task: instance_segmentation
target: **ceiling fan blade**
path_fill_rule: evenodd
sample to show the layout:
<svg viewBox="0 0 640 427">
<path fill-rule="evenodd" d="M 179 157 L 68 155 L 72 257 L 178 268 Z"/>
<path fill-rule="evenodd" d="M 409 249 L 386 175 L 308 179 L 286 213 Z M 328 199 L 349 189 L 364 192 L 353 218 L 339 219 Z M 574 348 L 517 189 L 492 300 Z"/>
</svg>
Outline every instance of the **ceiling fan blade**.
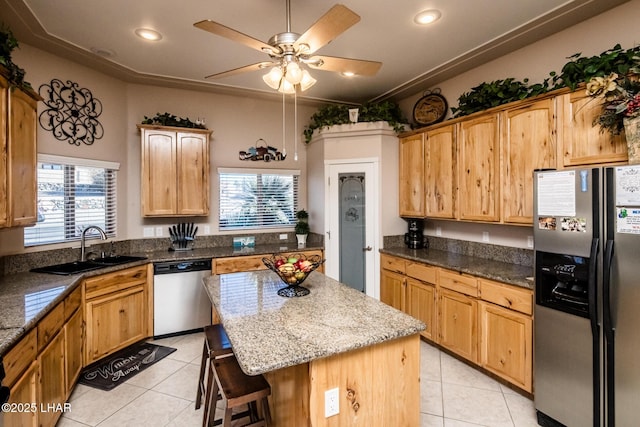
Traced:
<svg viewBox="0 0 640 427">
<path fill-rule="evenodd" d="M 360 21 L 360 16 L 343 5 L 337 3 L 326 13 L 320 18 L 303 34 L 294 42 L 294 47 L 297 51 L 301 45 L 306 45 L 310 47 L 306 50 L 301 51 L 305 54 L 310 54 L 316 51 L 330 42 L 339 35 L 355 24 Z"/>
<path fill-rule="evenodd" d="M 273 62 L 261 62 L 237 68 L 223 72 L 209 75 L 204 78 L 216 78 L 227 77 L 238 74 L 246 72 L 255 71 L 262 69 L 268 68 L 277 64 Z"/>
<path fill-rule="evenodd" d="M 322 65 L 317 65 L 312 62 L 308 63 L 307 65 L 312 68 L 321 70 L 339 72 L 351 72 L 357 75 L 372 76 L 376 74 L 382 65 L 382 62 L 354 59 L 326 56 L 313 56 L 310 60 L 322 59 Z"/>
<path fill-rule="evenodd" d="M 209 20 L 204 20 L 194 23 L 194 26 L 205 31 L 215 34 L 245 45 L 251 48 L 262 52 L 277 51 L 277 49 L 259 40 L 235 30 L 216 22 Z"/>
</svg>

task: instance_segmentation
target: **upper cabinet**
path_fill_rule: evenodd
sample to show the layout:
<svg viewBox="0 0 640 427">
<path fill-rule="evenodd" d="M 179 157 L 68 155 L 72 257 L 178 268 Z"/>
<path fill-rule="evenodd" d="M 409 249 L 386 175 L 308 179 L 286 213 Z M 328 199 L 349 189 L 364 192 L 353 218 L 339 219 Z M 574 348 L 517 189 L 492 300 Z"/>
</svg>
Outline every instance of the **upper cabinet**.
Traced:
<svg viewBox="0 0 640 427">
<path fill-rule="evenodd" d="M 35 224 L 37 219 L 37 120 L 37 102 L 39 98 L 35 93 L 25 91 L 16 87 L 10 87 L 7 80 L 0 75 L 0 146 L 1 154 L 0 163 L 2 167 L 0 171 L 0 227 L 26 226 Z"/>
<path fill-rule="evenodd" d="M 399 215 L 405 217 L 425 217 L 425 212 L 424 204 L 425 202 L 424 179 L 425 170 L 424 143 L 423 134 L 421 133 L 400 139 L 399 145 L 400 149 L 399 180 Z"/>
<path fill-rule="evenodd" d="M 427 217 L 453 219 L 455 218 L 455 214 L 457 183 L 457 175 L 455 125 L 446 125 L 424 132 L 425 148 L 425 179 L 424 183 L 426 196 L 425 209 Z"/>
<path fill-rule="evenodd" d="M 497 113 L 492 113 L 459 123 L 458 138 L 458 148 L 459 192 L 458 196 L 459 218 L 463 220 L 488 221 L 499 221 L 500 217 L 499 203 L 500 161 L 499 117 Z"/>
<path fill-rule="evenodd" d="M 141 177 L 142 189 L 142 215 L 153 217 L 180 216 L 201 216 L 209 214 L 209 176 L 210 172 L 209 155 L 209 144 L 210 130 L 204 130 L 168 127 L 139 125 L 141 133 L 142 157 Z"/>
<path fill-rule="evenodd" d="M 555 98 L 547 98 L 509 109 L 501 113 L 501 127 L 503 158 L 502 179 L 503 209 L 502 218 L 505 223 L 524 224 L 532 224 L 533 216 L 533 173 L 535 169 L 556 168 L 556 154 L 557 150 L 555 126 Z"/>
<path fill-rule="evenodd" d="M 601 106 L 581 90 L 571 92 L 559 91 L 535 98 L 516 102 L 418 130 L 400 139 L 400 216 L 450 219 L 520 225 L 531 225 L 533 221 L 533 172 L 537 169 L 560 169 L 603 164 L 623 164 L 628 161 L 625 135 L 614 136 L 601 132 L 599 126 L 592 123 L 600 112 Z"/>
<path fill-rule="evenodd" d="M 587 96 L 584 90 L 580 90 L 561 95 L 556 98 L 559 104 L 559 117 L 558 140 L 562 142 L 563 152 L 562 166 L 569 167 L 584 165 L 611 163 L 623 163 L 628 161 L 626 143 L 624 134 L 613 137 L 607 132 L 601 132 L 598 125 L 593 126 L 593 121 L 601 111 L 600 103 Z"/>
</svg>

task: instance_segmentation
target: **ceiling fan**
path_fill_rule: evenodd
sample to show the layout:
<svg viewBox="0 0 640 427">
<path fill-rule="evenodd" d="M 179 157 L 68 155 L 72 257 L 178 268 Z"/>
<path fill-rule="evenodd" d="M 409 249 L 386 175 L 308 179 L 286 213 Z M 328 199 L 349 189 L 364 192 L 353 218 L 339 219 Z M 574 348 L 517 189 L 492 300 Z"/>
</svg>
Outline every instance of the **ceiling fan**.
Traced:
<svg viewBox="0 0 640 427">
<path fill-rule="evenodd" d="M 360 20 L 361 17 L 342 4 L 336 4 L 301 35 L 291 31 L 290 0 L 286 0 L 286 14 L 287 28 L 286 32 L 275 34 L 266 43 L 214 21 L 204 20 L 193 24 L 198 28 L 240 43 L 269 55 L 271 61 L 265 61 L 206 76 L 205 78 L 217 78 L 226 77 L 245 72 L 271 68 L 270 72 L 263 76 L 263 80 L 271 87 L 285 93 L 294 93 L 297 87 L 304 91 L 316 82 L 301 64 L 313 69 L 369 76 L 375 75 L 381 66 L 381 62 L 319 55 L 315 55 L 316 51 L 326 45 Z"/>
</svg>

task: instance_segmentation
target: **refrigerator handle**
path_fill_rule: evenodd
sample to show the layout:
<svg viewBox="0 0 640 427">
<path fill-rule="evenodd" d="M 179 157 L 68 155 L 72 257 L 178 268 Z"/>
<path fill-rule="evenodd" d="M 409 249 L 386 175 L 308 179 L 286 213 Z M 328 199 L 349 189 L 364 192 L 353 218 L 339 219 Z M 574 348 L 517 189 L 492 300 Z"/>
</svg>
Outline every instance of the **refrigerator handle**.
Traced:
<svg viewBox="0 0 640 427">
<path fill-rule="evenodd" d="M 597 298 L 597 286 L 596 273 L 597 275 L 596 263 L 599 245 L 599 238 L 592 238 L 590 253 L 590 258 L 588 284 L 589 317 L 591 322 L 591 328 L 594 333 L 597 333 L 598 323 Z"/>
<path fill-rule="evenodd" d="M 605 405 L 606 411 L 607 425 L 611 426 L 615 426 L 615 389 L 614 385 L 615 365 L 615 347 L 614 343 L 615 335 L 614 333 L 615 329 L 611 314 L 611 271 L 614 248 L 614 240 L 608 239 L 605 245 L 605 251 L 603 263 L 603 312 L 605 351 L 604 365 L 606 382 L 606 400 Z"/>
</svg>

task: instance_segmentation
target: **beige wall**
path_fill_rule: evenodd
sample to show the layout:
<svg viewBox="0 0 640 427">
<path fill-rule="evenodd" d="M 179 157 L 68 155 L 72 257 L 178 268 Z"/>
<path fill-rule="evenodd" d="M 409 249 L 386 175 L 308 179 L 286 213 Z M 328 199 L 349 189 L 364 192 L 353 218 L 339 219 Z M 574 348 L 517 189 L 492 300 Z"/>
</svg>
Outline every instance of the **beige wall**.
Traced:
<svg viewBox="0 0 640 427">
<path fill-rule="evenodd" d="M 640 15 L 640 0 L 633 0 L 620 6 L 549 37 L 437 85 L 442 91 L 450 106 L 457 106 L 459 96 L 482 83 L 511 77 L 521 80 L 529 78 L 529 84 L 542 82 L 554 70 L 559 72 L 569 56 L 580 52 L 585 56 L 597 55 L 619 43 L 625 49 L 632 48 L 638 44 L 637 20 Z M 443 237 L 481 242 L 483 232 L 488 232 L 491 243 L 508 246 L 528 248 L 528 237 L 533 236 L 531 227 L 504 226 L 488 224 L 463 223 L 450 221 L 430 221 L 426 223 L 426 234 L 435 236 L 438 226 Z M 400 101 L 401 108 L 407 117 L 412 117 L 413 107 L 418 99 L 422 96 L 421 92 Z"/>
<path fill-rule="evenodd" d="M 182 221 L 178 219 L 143 219 L 140 214 L 140 138 L 136 126 L 144 117 L 166 112 L 193 120 L 199 117 L 205 118 L 207 127 L 213 130 L 211 148 L 211 215 L 194 220 L 200 225 L 198 234 L 203 234 L 205 225 L 209 226 L 211 234 L 218 234 L 217 225 L 217 167 L 228 167 L 297 169 L 301 171 L 300 191 L 300 205 L 306 207 L 306 151 L 302 131 L 316 107 L 298 105 L 298 161 L 294 161 L 294 110 L 292 101 L 288 99 L 286 107 L 286 141 L 287 157 L 285 161 L 265 163 L 238 160 L 238 152 L 255 145 L 260 137 L 271 145 L 282 148 L 282 103 L 279 97 L 269 100 L 132 84 L 128 84 L 73 62 L 53 56 L 41 50 L 24 45 L 13 55 L 14 61 L 27 71 L 26 78 L 36 90 L 43 84 L 49 84 L 52 79 L 69 80 L 90 91 L 103 104 L 103 112 L 99 119 L 104 128 L 104 137 L 91 145 L 76 146 L 55 139 L 49 131 L 38 127 L 38 152 L 43 153 L 119 162 L 118 185 L 118 223 L 117 240 L 142 238 L 146 229 L 155 235 L 158 230 L 167 237 L 167 226 Z M 0 255 L 25 252 L 22 229 L 4 230 L 0 231 Z M 56 248 L 64 244 L 35 248 L 27 251 Z M 39 103 L 38 112 L 44 111 L 44 103 Z"/>
</svg>

